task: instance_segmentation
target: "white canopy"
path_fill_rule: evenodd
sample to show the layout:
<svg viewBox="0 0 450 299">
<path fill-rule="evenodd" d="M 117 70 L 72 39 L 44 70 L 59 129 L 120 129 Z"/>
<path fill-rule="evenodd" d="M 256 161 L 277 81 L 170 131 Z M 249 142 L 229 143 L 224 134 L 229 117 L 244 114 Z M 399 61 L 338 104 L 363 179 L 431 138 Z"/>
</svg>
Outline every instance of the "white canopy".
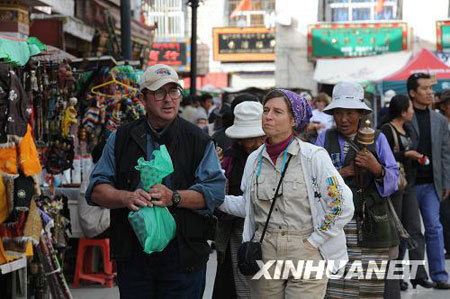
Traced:
<svg viewBox="0 0 450 299">
<path fill-rule="evenodd" d="M 407 64 L 411 56 L 411 52 L 407 51 L 406 51 L 373 56 L 354 58 L 324 59 L 318 59 L 314 73 L 313 79 L 319 83 L 328 84 L 335 84 L 342 81 L 355 82 L 361 82 L 368 81 L 377 82 L 401 69 L 401 68 Z"/>
</svg>

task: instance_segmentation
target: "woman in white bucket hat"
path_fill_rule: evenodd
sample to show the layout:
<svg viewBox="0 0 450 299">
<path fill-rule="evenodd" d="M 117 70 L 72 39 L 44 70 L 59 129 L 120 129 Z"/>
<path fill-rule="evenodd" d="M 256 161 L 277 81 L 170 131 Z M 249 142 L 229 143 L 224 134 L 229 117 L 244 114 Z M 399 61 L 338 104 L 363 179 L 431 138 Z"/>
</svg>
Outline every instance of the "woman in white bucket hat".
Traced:
<svg viewBox="0 0 450 299">
<path fill-rule="evenodd" d="M 249 154 L 264 143 L 265 134 L 262 128 L 262 119 L 263 107 L 261 103 L 252 101 L 244 101 L 234 107 L 234 124 L 225 130 L 226 136 L 232 139 L 232 146 L 225 150 L 222 164 L 227 180 L 227 195 L 241 196 L 242 194 L 240 187 L 245 164 Z M 242 236 L 244 219 L 224 213 L 218 212 L 217 215 L 219 219 L 218 229 L 216 235 L 216 244 L 218 264 L 214 286 L 213 298 L 250 298 L 250 291 L 248 283 L 248 278 L 244 276 L 238 271 L 237 264 L 237 251 L 242 240 Z"/>
<path fill-rule="evenodd" d="M 242 246 L 248 245 L 250 241 L 261 244 L 262 261 L 266 266 L 275 260 L 284 262 L 285 269 L 289 267 L 289 263 L 295 267 L 306 261 L 316 266 L 325 265 L 324 260 L 330 260 L 329 268 L 335 271 L 347 261 L 347 253 L 343 228 L 353 215 L 353 203 L 351 199 L 351 192 L 333 165 L 327 153 L 324 149 L 302 141 L 296 135 L 305 129 L 311 117 L 311 108 L 304 97 L 288 90 L 276 89 L 269 92 L 264 99 L 263 129 L 267 137 L 265 143 L 248 157 L 245 167 L 241 187 L 244 196 L 226 196 L 224 204 L 220 206 L 221 210 L 240 217 L 245 217 Z M 268 269 L 271 279 L 261 270 L 255 274 L 255 268 L 244 267 L 249 261 L 244 259 L 247 254 L 239 254 L 240 270 L 250 275 L 250 290 L 252 298 L 323 298 L 327 287 L 327 276 L 313 275 L 289 272 L 281 276 L 274 265 Z M 239 253 L 243 253 L 245 247 L 240 247 Z"/>
<path fill-rule="evenodd" d="M 389 249 L 399 245 L 397 234 L 387 221 L 382 230 L 372 221 L 376 212 L 378 216 L 384 219 L 388 219 L 386 198 L 395 192 L 397 188 L 398 170 L 395 159 L 384 134 L 377 131 L 374 135 L 374 144 L 368 145 L 368 151 L 360 150 L 362 146 L 356 137 L 358 132 L 361 120 L 373 111 L 364 103 L 364 91 L 360 84 L 349 82 L 341 82 L 334 86 L 331 103 L 323 111 L 333 116 L 336 123 L 336 129 L 329 129 L 319 134 L 316 144 L 325 148 L 328 152 L 334 165 L 352 191 L 355 208 L 355 214 L 353 218 L 344 228 L 346 236 L 350 262 L 358 261 L 362 263 L 363 268 L 367 269 L 368 259 L 376 261 L 378 268 L 382 262 L 389 260 Z M 374 277 L 370 280 L 359 280 L 356 284 L 354 280 L 344 279 L 345 275 L 341 279 L 330 280 L 327 295 L 331 298 L 346 298 L 350 295 L 357 297 L 383 298 L 385 286 L 385 281 Z"/>
</svg>

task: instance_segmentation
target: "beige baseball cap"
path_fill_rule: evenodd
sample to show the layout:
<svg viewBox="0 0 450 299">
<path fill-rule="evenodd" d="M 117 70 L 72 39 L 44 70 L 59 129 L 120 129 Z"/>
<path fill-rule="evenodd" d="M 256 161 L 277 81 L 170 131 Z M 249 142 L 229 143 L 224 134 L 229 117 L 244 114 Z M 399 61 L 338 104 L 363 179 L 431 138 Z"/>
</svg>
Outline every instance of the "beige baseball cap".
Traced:
<svg viewBox="0 0 450 299">
<path fill-rule="evenodd" d="M 161 64 L 156 64 L 146 69 L 144 73 L 141 78 L 140 86 L 140 90 L 148 89 L 152 91 L 156 91 L 164 85 L 168 83 L 174 83 L 181 87 L 178 82 L 179 78 L 177 73 L 174 69 L 169 66 Z"/>
</svg>

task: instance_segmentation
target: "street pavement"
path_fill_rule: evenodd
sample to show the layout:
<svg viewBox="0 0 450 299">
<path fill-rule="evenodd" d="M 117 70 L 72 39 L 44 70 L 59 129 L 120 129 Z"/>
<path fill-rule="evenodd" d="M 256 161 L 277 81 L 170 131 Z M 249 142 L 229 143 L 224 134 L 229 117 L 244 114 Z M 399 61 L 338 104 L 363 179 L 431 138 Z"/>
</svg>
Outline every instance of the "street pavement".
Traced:
<svg viewBox="0 0 450 299">
<path fill-rule="evenodd" d="M 106 288 L 96 285 L 87 286 L 80 284 L 80 287 L 76 289 L 71 288 L 72 294 L 74 299 L 119 299 L 119 294 L 118 287 L 116 286 L 112 288 Z M 417 285 L 417 289 L 413 290 L 410 284 L 407 291 L 401 293 L 401 297 L 405 299 L 446 299 L 450 298 L 450 290 L 445 290 L 425 289 Z M 215 250 L 210 256 L 207 269 L 207 279 L 205 293 L 203 297 L 205 299 L 211 298 L 216 268 L 217 264 L 216 253 Z M 446 271 L 450 273 L 450 260 L 446 260 Z"/>
</svg>

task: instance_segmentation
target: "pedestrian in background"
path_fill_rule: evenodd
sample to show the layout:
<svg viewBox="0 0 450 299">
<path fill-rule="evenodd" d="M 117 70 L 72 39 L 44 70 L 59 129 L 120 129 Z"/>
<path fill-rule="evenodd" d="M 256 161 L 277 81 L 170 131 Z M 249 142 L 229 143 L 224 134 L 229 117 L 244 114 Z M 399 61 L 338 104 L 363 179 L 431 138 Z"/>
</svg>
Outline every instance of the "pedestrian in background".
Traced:
<svg viewBox="0 0 450 299">
<path fill-rule="evenodd" d="M 234 110 L 234 124 L 226 130 L 226 135 L 233 140 L 232 146 L 225 151 L 222 166 L 228 181 L 226 194 L 231 195 L 239 196 L 243 194 L 240 188 L 245 165 L 247 159 L 250 154 L 264 143 L 265 134 L 262 128 L 261 119 L 263 110 L 263 106 L 258 102 L 244 101 L 236 106 Z M 219 219 L 216 240 L 216 244 L 218 264 L 214 286 L 213 299 L 224 298 L 250 298 L 250 291 L 248 283 L 248 278 L 240 273 L 237 266 L 237 252 L 242 240 L 244 219 L 218 211 L 216 211 Z"/>
<path fill-rule="evenodd" d="M 412 121 L 413 128 L 418 137 L 419 142 L 417 151 L 424 155 L 418 164 L 415 190 L 425 229 L 425 236 L 429 271 L 431 278 L 435 283 L 434 287 L 441 289 L 450 289 L 450 285 L 448 282 L 448 274 L 445 268 L 444 246 L 443 229 L 439 219 L 440 201 L 445 198 L 450 194 L 450 141 L 447 123 L 445 117 L 431 109 L 431 105 L 433 100 L 432 80 L 429 74 L 421 73 L 417 73 L 410 76 L 407 81 L 407 87 L 408 95 L 412 100 L 415 112 Z M 415 283 L 421 284 L 419 280 Z"/>
<path fill-rule="evenodd" d="M 445 90 L 442 94 L 439 101 L 435 103 L 436 108 L 440 111 L 442 115 L 446 118 L 448 126 L 449 132 L 450 130 L 450 90 Z"/>
<path fill-rule="evenodd" d="M 233 123 L 233 114 L 231 109 L 231 105 L 228 103 L 223 103 L 219 111 L 212 111 L 216 116 L 214 123 L 215 131 L 212 136 L 212 138 L 217 146 L 222 150 L 225 150 L 231 146 L 232 142 L 230 138 L 226 136 L 225 132 L 227 128 L 229 128 Z"/>
<path fill-rule="evenodd" d="M 356 138 L 361 122 L 372 110 L 365 104 L 363 87 L 357 83 L 341 82 L 334 87 L 332 95 L 332 102 L 323 110 L 334 117 L 336 128 L 323 131 L 317 139 L 316 145 L 323 147 L 327 150 L 334 165 L 352 191 L 355 208 L 355 214 L 352 220 L 344 227 L 350 262 L 359 261 L 366 270 L 369 260 L 375 260 L 379 268 L 383 261 L 389 261 L 389 249 L 398 245 L 399 241 L 395 230 L 389 224 L 386 198 L 395 192 L 397 188 L 398 170 L 394 157 L 384 134 L 378 131 L 374 133 L 374 143 L 367 146 L 367 150 L 361 150 L 363 147 Z M 385 280 L 374 278 L 368 280 L 358 279 L 357 281 L 342 278 L 330 280 L 327 292 L 327 296 L 331 298 L 363 297 L 384 298 Z M 369 217 L 375 213 L 387 221 L 376 223 L 375 217 Z M 367 227 L 375 227 L 370 231 Z"/>
<path fill-rule="evenodd" d="M 312 110 L 312 117 L 310 121 L 311 123 L 309 129 L 315 129 L 319 133 L 324 130 L 332 128 L 334 124 L 334 121 L 332 116 L 324 112 L 323 113 L 324 108 L 330 104 L 331 99 L 326 93 L 320 92 L 314 99 L 314 104 L 316 108 Z M 311 127 L 312 124 L 312 128 Z"/>
<path fill-rule="evenodd" d="M 200 104 L 200 108 L 202 108 L 207 116 L 207 119 L 209 119 L 209 116 L 212 111 L 215 107 L 214 104 L 214 100 L 212 95 L 208 93 L 205 93 L 201 95 L 199 99 Z"/>
<path fill-rule="evenodd" d="M 247 101 L 260 102 L 258 97 L 249 93 L 242 93 L 232 99 L 231 104 L 223 103 L 223 113 L 221 112 L 221 120 L 223 125 L 218 131 L 214 133 L 212 137 L 214 141 L 216 141 L 217 146 L 221 147 L 224 151 L 228 149 L 232 144 L 232 140 L 225 133 L 226 129 L 232 125 L 234 121 L 234 110 L 237 105 L 243 102 Z"/>
<path fill-rule="evenodd" d="M 450 258 L 450 196 L 448 196 L 442 200 L 440 210 L 440 220 L 442 224 L 443 228 L 444 236 L 444 246 L 446 253 L 445 257 L 448 259 Z M 439 102 L 436 103 L 436 106 L 445 117 L 446 117 L 449 131 L 450 133 L 450 90 L 445 90 L 442 94 Z"/>
<path fill-rule="evenodd" d="M 185 103 L 184 108 L 181 114 L 181 117 L 187 121 L 192 122 L 190 123 L 195 123 L 195 118 L 200 108 L 198 108 L 199 104 L 198 105 L 197 97 L 193 96 L 188 96 L 190 97 L 184 97 L 183 99 L 184 105 Z"/>
<path fill-rule="evenodd" d="M 302 141 L 295 135 L 305 129 L 311 117 L 311 109 L 305 98 L 293 92 L 282 89 L 275 89 L 267 94 L 263 102 L 264 107 L 262 121 L 264 131 L 267 137 L 265 143 L 248 157 L 243 176 L 241 187 L 244 196 L 226 196 L 224 204 L 220 207 L 222 211 L 245 218 L 243 236 L 243 241 L 260 241 L 266 220 L 268 224 L 262 244 L 263 263 L 269 260 L 291 260 L 295 266 L 300 261 L 312 261 L 316 266 L 321 260 L 347 261 L 347 253 L 343 228 L 353 215 L 353 204 L 351 198 L 351 192 L 333 165 L 326 151 L 314 145 Z M 311 277 L 311 279 L 296 279 L 291 272 L 287 278 L 270 280 L 263 277 L 250 280 L 251 298 L 324 298 L 327 284 L 327 277 Z M 269 219 L 269 210 L 274 200 L 273 213 Z M 275 266 L 268 270 L 273 278 Z M 337 271 L 339 262 L 333 266 L 333 271 Z M 275 194 L 278 184 L 280 184 L 279 192 Z"/>
<path fill-rule="evenodd" d="M 208 118 L 206 114 L 203 110 L 204 109 L 201 109 L 197 110 L 197 113 L 195 117 L 195 121 L 194 123 L 207 135 L 209 135 Z"/>
<path fill-rule="evenodd" d="M 381 130 L 385 135 L 397 162 L 404 170 L 407 182 L 407 186 L 402 190 L 397 191 L 390 197 L 396 213 L 405 228 L 415 243 L 415 248 L 408 251 L 410 260 L 424 260 L 425 248 L 425 240 L 421 230 L 420 215 L 419 207 L 414 188 L 415 183 L 416 169 L 415 164 L 423 155 L 416 151 L 418 145 L 418 141 L 411 123 L 414 113 L 413 105 L 410 99 L 403 95 L 396 95 L 390 101 L 388 113 L 389 121 L 382 126 Z M 432 283 L 428 281 L 428 276 L 423 265 L 419 265 L 416 276 L 412 281 L 413 285 L 419 284 L 425 287 L 432 287 Z M 403 260 L 406 249 L 405 244 L 400 243 L 398 260 Z M 401 280 L 400 285 L 402 290 L 408 289 L 408 283 Z"/>
</svg>

